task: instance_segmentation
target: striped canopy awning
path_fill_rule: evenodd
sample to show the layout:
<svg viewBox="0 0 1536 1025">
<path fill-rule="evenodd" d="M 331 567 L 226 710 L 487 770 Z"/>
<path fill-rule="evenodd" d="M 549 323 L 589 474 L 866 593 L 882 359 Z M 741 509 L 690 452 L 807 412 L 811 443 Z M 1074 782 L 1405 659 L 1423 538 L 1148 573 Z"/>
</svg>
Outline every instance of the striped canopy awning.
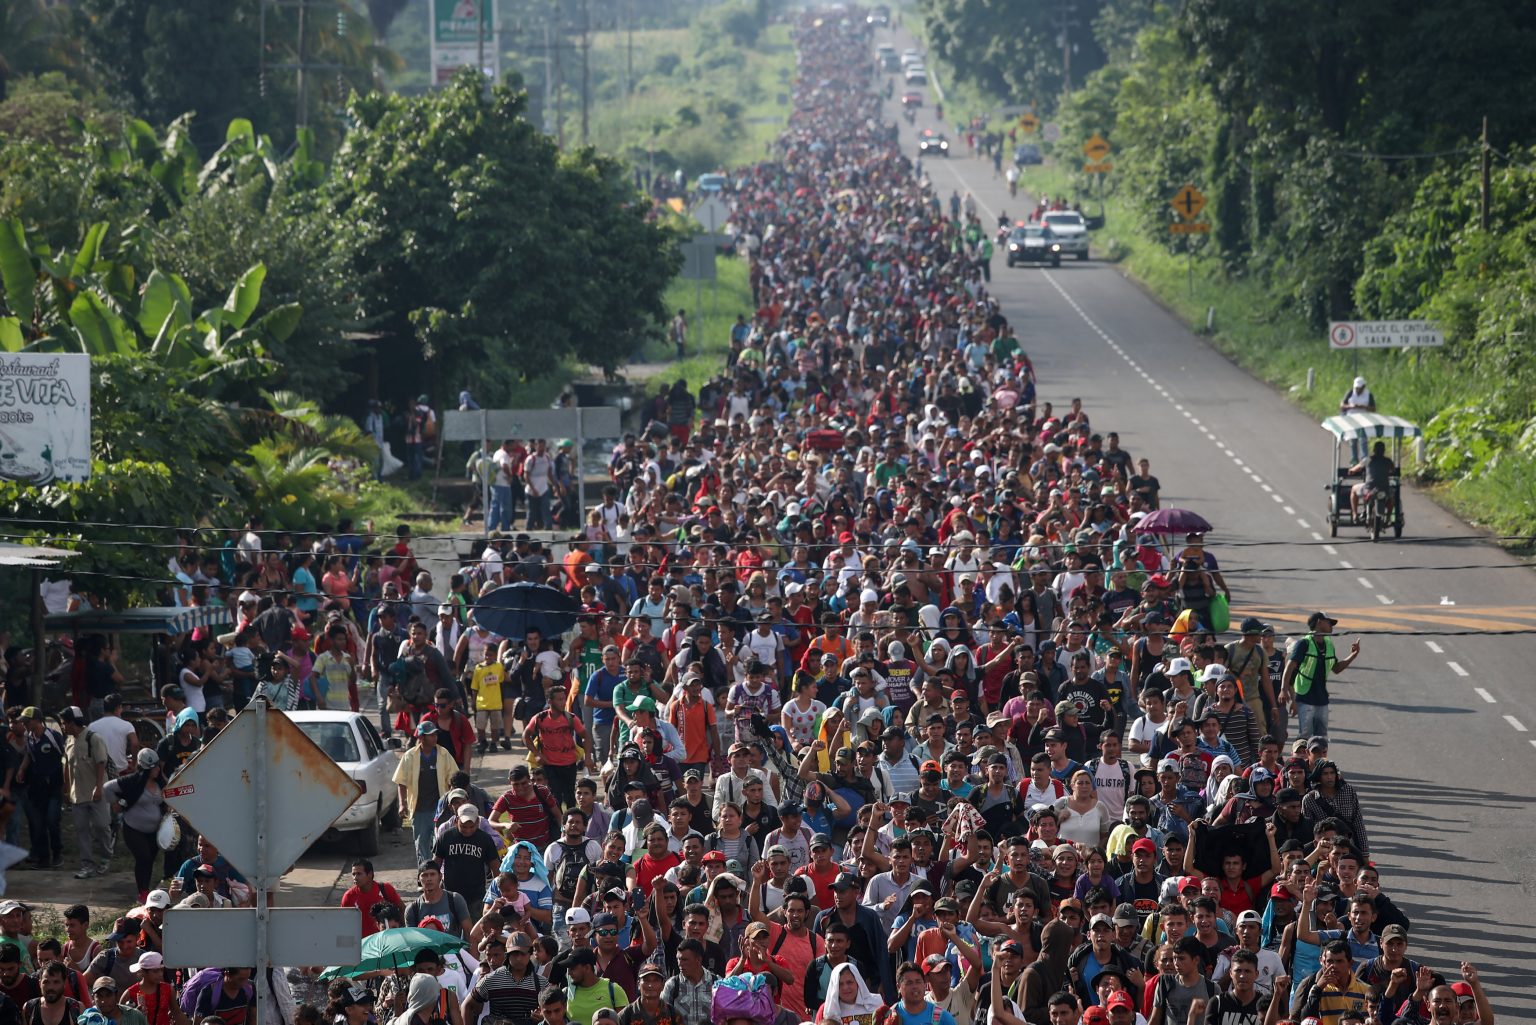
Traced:
<svg viewBox="0 0 1536 1025">
<path fill-rule="evenodd" d="M 182 634 L 200 627 L 221 627 L 233 623 L 233 611 L 224 607 L 203 606 L 187 608 L 171 607 L 144 607 L 119 610 L 94 610 L 50 615 L 45 618 L 45 629 L 50 632 L 123 634 Z"/>
<path fill-rule="evenodd" d="M 1400 417 L 1367 412 L 1359 412 L 1330 417 L 1322 423 L 1322 427 L 1339 439 L 1364 441 L 1378 439 L 1403 439 L 1423 436 L 1419 426 Z"/>
</svg>

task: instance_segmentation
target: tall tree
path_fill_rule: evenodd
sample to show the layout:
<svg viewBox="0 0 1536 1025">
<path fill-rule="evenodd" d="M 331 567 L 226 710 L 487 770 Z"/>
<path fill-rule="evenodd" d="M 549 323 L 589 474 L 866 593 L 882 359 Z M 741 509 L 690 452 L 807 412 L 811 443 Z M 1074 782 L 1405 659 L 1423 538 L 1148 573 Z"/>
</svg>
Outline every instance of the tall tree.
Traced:
<svg viewBox="0 0 1536 1025">
<path fill-rule="evenodd" d="M 363 284 L 363 310 L 387 336 L 378 352 L 396 380 L 427 380 L 435 373 L 457 388 L 469 381 L 492 399 L 572 355 L 613 367 L 633 350 L 632 332 L 661 313 L 661 294 L 679 262 L 670 234 L 646 219 L 647 206 L 613 162 L 585 152 L 561 157 L 553 141 L 525 120 L 526 93 L 503 86 L 488 91 L 475 71 L 467 68 L 445 88 L 420 97 L 357 96 L 348 110 L 355 126 L 338 156 L 327 189 L 331 220 L 355 243 L 353 272 Z"/>
</svg>

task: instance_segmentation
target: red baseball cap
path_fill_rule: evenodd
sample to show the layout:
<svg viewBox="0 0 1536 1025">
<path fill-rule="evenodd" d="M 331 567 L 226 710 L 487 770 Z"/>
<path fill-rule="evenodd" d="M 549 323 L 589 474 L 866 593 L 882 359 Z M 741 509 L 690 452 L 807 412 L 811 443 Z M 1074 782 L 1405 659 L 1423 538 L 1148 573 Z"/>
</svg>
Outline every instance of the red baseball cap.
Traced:
<svg viewBox="0 0 1536 1025">
<path fill-rule="evenodd" d="M 957 688 L 958 689 L 953 690 L 950 695 L 951 699 L 960 698 L 964 698 L 968 699 L 968 695 L 965 690 Z"/>
<path fill-rule="evenodd" d="M 838 540 L 840 544 L 846 544 L 853 543 L 855 539 L 853 534 L 848 531 L 843 531 L 838 536 Z"/>
<path fill-rule="evenodd" d="M 703 855 L 701 859 L 702 863 L 717 862 L 724 862 L 728 860 L 722 850 L 711 850 Z"/>
<path fill-rule="evenodd" d="M 1451 983 L 1451 987 L 1457 997 L 1458 1001 L 1475 999 L 1475 995 L 1470 985 L 1464 981 Z"/>
<path fill-rule="evenodd" d="M 1148 838 L 1140 838 L 1133 843 L 1130 848 L 1133 853 L 1144 851 L 1156 855 L 1157 851 L 1157 846 L 1155 842 Z"/>
<path fill-rule="evenodd" d="M 1104 1007 L 1094 1006 L 1090 1006 L 1084 1011 L 1080 1020 L 1083 1025 L 1108 1025 L 1108 1016 L 1107 1011 Z"/>
<path fill-rule="evenodd" d="M 1119 1008 L 1135 1009 L 1135 1004 L 1133 999 L 1128 992 L 1118 991 L 1111 994 L 1106 1001 L 1105 1007 L 1111 1010 Z"/>
</svg>

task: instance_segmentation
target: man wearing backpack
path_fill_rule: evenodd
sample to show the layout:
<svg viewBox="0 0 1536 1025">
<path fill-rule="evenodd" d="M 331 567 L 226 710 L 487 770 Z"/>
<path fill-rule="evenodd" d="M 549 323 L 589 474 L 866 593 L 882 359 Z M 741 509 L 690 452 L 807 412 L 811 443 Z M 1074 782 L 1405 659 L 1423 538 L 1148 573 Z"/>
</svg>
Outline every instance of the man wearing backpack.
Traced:
<svg viewBox="0 0 1536 1025">
<path fill-rule="evenodd" d="M 566 686 L 556 682 L 549 687 L 549 706 L 533 716 L 524 732 L 523 741 L 529 752 L 537 754 L 542 763 L 549 787 L 562 807 L 569 808 L 576 806 L 575 786 L 579 768 L 584 763 L 588 773 L 597 773 L 596 763 L 591 753 L 591 744 L 581 720 L 566 709 Z"/>
<path fill-rule="evenodd" d="M 27 1001 L 21 1009 L 21 1014 L 17 1018 L 15 1004 L 6 998 L 13 1020 L 32 1025 L 74 1025 L 83 1009 L 80 1002 L 65 995 L 68 978 L 68 969 L 63 963 L 55 961 L 44 966 L 40 973 L 39 983 L 42 995 Z M 102 976 L 105 980 L 115 986 L 115 981 L 108 976 Z"/>
<path fill-rule="evenodd" d="M 1174 954 L 1175 971 L 1159 975 L 1152 999 L 1152 1012 L 1147 1025 L 1182 1025 L 1190 1020 L 1190 1007 L 1197 1001 L 1208 1002 L 1218 991 L 1204 974 L 1204 946 L 1194 935 L 1186 935 L 1178 941 Z"/>
<path fill-rule="evenodd" d="M 571 808 L 565 813 L 561 835 L 543 851 L 543 861 L 548 872 L 553 896 L 553 919 L 555 936 L 563 943 L 568 933 L 564 914 L 575 904 L 574 897 L 582 869 L 601 860 L 601 848 L 597 841 L 586 837 L 587 817 L 579 808 Z"/>
<path fill-rule="evenodd" d="M 901 999 L 889 1008 L 887 1013 L 881 1021 L 881 1025 L 954 1025 L 956 1019 L 948 1012 L 927 999 L 927 981 L 921 966 L 909 961 L 901 964 L 897 970 L 897 989 Z"/>
<path fill-rule="evenodd" d="M 101 792 L 107 778 L 109 755 L 105 741 L 87 726 L 84 712 L 77 706 L 70 706 L 59 712 L 59 719 L 66 738 L 64 765 L 66 797 L 70 803 L 80 858 L 80 868 L 73 878 L 88 879 L 107 872 L 113 846 L 108 803 Z"/>
<path fill-rule="evenodd" d="M 1100 734 L 1099 743 L 1100 756 L 1089 760 L 1084 767 L 1093 777 L 1095 792 L 1106 819 L 1115 822 L 1122 821 L 1125 802 L 1132 792 L 1132 782 L 1134 771 L 1130 763 L 1121 757 L 1122 746 L 1119 733 L 1112 729 L 1106 729 Z"/>
<path fill-rule="evenodd" d="M 1294 706 L 1298 719 L 1298 736 L 1327 738 L 1329 705 L 1328 678 L 1330 673 L 1337 674 L 1348 668 L 1358 656 L 1360 649 L 1359 639 L 1353 640 L 1347 657 L 1340 659 L 1336 656 L 1331 635 L 1338 621 L 1317 610 L 1308 617 L 1309 634 L 1299 639 L 1291 646 L 1282 678 L 1281 701 Z"/>
</svg>

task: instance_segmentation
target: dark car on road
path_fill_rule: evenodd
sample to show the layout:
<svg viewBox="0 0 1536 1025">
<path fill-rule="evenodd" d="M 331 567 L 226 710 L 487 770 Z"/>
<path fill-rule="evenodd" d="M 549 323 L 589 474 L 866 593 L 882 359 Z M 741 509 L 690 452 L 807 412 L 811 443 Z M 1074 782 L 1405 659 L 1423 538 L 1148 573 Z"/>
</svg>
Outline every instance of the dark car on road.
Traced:
<svg viewBox="0 0 1536 1025">
<path fill-rule="evenodd" d="M 1024 143 L 1014 147 L 1013 160 L 1016 166 L 1039 165 L 1043 163 L 1043 154 L 1041 149 L 1036 143 Z"/>
<path fill-rule="evenodd" d="M 920 156 L 935 155 L 947 157 L 949 153 L 949 143 L 946 137 L 941 133 L 936 132 L 931 129 L 925 129 L 920 137 L 918 147 Z"/>
<path fill-rule="evenodd" d="M 1006 246 L 1006 258 L 1008 267 L 1013 267 L 1020 263 L 1034 262 L 1049 263 L 1054 267 L 1061 266 L 1061 246 L 1049 229 L 1035 224 L 1016 226 L 1009 234 Z"/>
</svg>

